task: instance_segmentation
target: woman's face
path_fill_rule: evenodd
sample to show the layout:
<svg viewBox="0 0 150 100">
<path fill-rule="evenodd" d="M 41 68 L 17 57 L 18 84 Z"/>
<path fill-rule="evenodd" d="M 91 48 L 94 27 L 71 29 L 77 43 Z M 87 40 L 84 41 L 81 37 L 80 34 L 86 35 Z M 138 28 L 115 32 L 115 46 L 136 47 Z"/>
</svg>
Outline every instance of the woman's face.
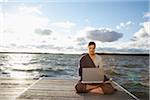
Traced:
<svg viewBox="0 0 150 100">
<path fill-rule="evenodd" d="M 89 53 L 90 54 L 92 55 L 95 54 L 95 45 L 90 45 L 89 47 L 88 45 Z"/>
</svg>

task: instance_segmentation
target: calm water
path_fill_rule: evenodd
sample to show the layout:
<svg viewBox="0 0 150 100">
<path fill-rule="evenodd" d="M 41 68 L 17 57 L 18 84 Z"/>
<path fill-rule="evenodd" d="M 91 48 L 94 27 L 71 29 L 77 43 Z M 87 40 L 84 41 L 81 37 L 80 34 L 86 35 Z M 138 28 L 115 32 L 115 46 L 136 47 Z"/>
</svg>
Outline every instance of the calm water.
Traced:
<svg viewBox="0 0 150 100">
<path fill-rule="evenodd" d="M 0 54 L 0 76 L 3 77 L 27 78 L 32 77 L 30 78 L 41 77 L 51 77 L 68 78 L 72 78 L 77 79 L 78 77 L 78 65 L 79 59 L 81 55 L 65 54 Z M 106 73 L 121 85 L 128 90 L 139 97 L 140 99 L 145 100 L 149 100 L 149 57 L 147 56 L 133 56 L 107 55 L 102 55 L 104 66 Z"/>
</svg>

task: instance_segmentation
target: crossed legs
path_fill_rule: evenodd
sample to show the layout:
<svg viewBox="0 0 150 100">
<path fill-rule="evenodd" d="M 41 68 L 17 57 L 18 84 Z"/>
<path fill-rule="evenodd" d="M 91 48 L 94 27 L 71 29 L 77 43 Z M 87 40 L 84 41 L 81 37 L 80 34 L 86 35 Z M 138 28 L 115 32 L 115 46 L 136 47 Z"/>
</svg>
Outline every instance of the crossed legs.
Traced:
<svg viewBox="0 0 150 100">
<path fill-rule="evenodd" d="M 89 92 L 93 93 L 104 94 L 103 90 L 102 89 L 99 85 L 86 85 L 86 90 L 91 90 Z"/>
</svg>

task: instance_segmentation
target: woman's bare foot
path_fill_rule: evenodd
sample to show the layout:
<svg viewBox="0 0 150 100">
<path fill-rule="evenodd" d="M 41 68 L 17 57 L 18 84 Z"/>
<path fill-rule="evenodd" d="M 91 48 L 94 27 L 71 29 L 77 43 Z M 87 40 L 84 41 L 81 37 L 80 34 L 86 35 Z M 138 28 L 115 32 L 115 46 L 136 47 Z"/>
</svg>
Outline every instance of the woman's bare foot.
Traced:
<svg viewBox="0 0 150 100">
<path fill-rule="evenodd" d="M 91 94 L 92 93 L 104 94 L 102 89 L 103 88 L 100 87 L 90 90 Z"/>
</svg>

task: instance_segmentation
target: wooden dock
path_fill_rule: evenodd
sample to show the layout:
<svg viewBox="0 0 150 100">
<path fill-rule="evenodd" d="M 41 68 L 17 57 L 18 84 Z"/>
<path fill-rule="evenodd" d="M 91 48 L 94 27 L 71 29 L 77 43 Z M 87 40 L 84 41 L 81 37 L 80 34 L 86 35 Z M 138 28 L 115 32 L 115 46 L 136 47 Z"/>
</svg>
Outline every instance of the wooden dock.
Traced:
<svg viewBox="0 0 150 100">
<path fill-rule="evenodd" d="M 33 78 L 29 79 L 20 79 L 12 78 L 0 77 L 0 100 L 15 100 L 16 96 L 31 85 L 32 84 L 38 80 L 36 79 L 31 79 Z"/>
<path fill-rule="evenodd" d="M 22 91 L 22 92 L 17 95 L 15 99 L 18 100 L 137 100 L 139 99 L 133 96 L 133 95 L 129 93 L 120 86 L 115 83 L 112 84 L 119 90 L 113 94 L 109 95 L 96 94 L 88 93 L 79 93 L 81 94 L 76 93 L 74 87 L 77 82 L 77 80 L 73 79 L 59 79 L 45 78 L 41 78 L 35 82 L 27 88 Z"/>
</svg>

